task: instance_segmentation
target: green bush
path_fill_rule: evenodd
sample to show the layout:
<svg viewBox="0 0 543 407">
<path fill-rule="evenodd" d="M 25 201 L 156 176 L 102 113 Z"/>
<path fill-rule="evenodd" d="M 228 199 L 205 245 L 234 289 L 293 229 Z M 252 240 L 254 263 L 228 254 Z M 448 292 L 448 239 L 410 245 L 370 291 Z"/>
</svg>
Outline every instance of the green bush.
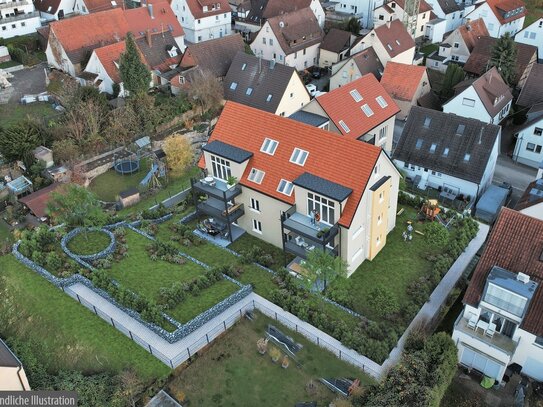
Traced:
<svg viewBox="0 0 543 407">
<path fill-rule="evenodd" d="M 377 315 L 381 317 L 386 317 L 399 311 L 399 304 L 396 297 L 394 295 L 387 287 L 378 286 L 371 291 L 369 295 L 369 299 L 375 308 Z"/>
</svg>

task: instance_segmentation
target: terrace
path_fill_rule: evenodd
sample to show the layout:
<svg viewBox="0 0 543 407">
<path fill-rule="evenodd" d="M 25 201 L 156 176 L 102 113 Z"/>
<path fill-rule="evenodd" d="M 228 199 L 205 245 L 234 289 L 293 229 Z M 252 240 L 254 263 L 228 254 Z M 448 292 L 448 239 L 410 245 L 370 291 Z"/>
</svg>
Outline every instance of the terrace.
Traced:
<svg viewBox="0 0 543 407">
<path fill-rule="evenodd" d="M 454 325 L 455 329 L 472 338 L 480 341 L 492 347 L 502 351 L 509 355 L 513 355 L 516 349 L 518 342 L 507 336 L 496 332 L 491 336 L 485 334 L 485 330 L 470 327 L 468 323 L 469 321 L 460 314 Z"/>
</svg>

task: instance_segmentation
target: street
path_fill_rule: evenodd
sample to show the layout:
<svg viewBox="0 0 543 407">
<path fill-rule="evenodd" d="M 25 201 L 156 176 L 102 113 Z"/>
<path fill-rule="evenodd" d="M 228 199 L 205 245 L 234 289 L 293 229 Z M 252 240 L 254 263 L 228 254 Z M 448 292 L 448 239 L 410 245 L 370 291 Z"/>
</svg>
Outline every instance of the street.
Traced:
<svg viewBox="0 0 543 407">
<path fill-rule="evenodd" d="M 506 155 L 502 154 L 498 158 L 494 175 L 493 183 L 497 185 L 501 184 L 502 182 L 506 182 L 512 185 L 513 191 L 510 202 L 507 206 L 513 207 L 519 199 L 530 182 L 534 181 L 537 171 L 535 168 L 529 167 L 522 164 L 518 164 Z"/>
</svg>

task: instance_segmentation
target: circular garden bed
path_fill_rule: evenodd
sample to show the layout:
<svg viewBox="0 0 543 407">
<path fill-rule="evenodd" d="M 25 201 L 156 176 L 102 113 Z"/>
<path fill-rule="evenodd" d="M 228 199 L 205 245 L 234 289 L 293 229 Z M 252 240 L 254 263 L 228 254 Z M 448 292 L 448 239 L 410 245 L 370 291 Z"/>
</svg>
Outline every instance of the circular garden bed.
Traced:
<svg viewBox="0 0 543 407">
<path fill-rule="evenodd" d="M 104 257 L 114 252 L 115 240 L 113 233 L 105 229 L 78 229 L 76 233 L 71 233 L 63 238 L 66 250 L 83 259 L 96 259 Z"/>
</svg>

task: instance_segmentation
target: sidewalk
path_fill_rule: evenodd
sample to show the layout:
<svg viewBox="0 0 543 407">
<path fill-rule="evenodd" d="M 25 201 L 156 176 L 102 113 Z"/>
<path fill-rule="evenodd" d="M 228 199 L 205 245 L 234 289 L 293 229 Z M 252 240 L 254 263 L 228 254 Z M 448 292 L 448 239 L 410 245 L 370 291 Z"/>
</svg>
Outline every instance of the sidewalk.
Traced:
<svg viewBox="0 0 543 407">
<path fill-rule="evenodd" d="M 461 277 L 464 271 L 485 241 L 489 231 L 489 226 L 479 223 L 479 230 L 476 236 L 469 244 L 464 252 L 457 259 L 432 293 L 429 299 L 419 311 L 408 327 L 387 359 L 382 366 L 384 372 L 399 362 L 407 338 L 412 329 L 432 319 L 440 310 L 446 299 Z"/>
</svg>

